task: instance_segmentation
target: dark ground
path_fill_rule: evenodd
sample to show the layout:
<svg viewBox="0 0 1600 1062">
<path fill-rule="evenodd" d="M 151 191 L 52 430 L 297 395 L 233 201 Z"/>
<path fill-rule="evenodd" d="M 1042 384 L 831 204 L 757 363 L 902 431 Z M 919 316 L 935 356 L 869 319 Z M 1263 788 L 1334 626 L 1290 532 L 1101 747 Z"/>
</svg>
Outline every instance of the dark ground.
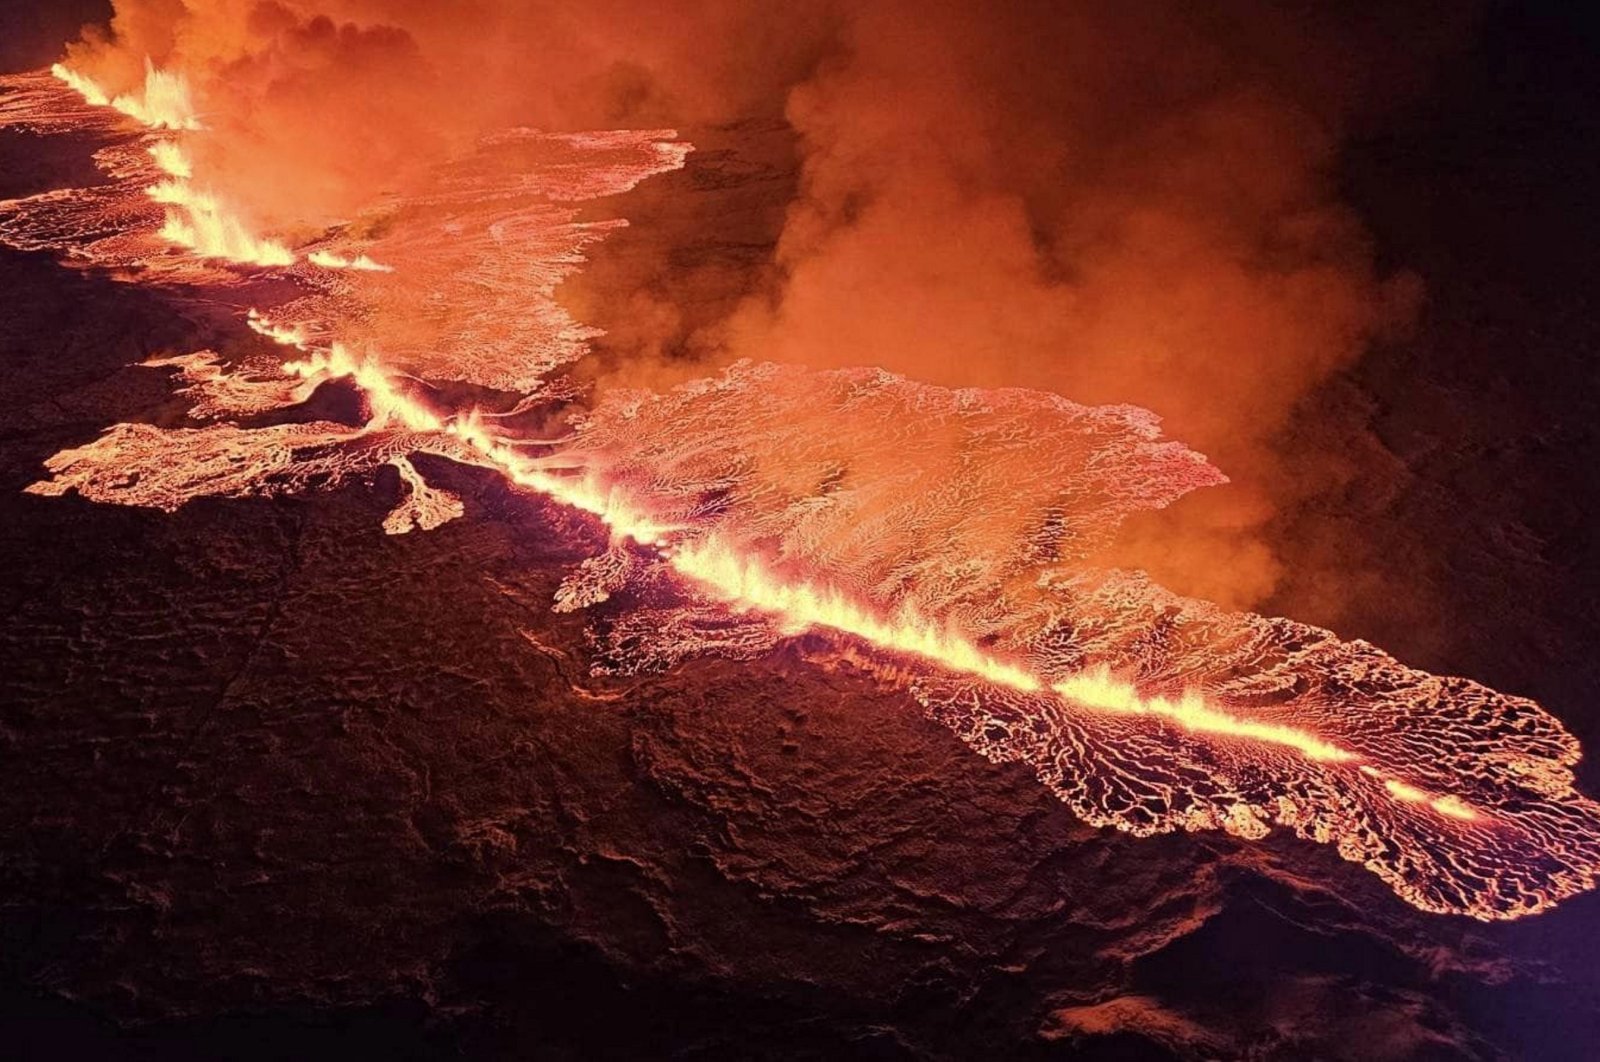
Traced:
<svg viewBox="0 0 1600 1062">
<path fill-rule="evenodd" d="M 0 254 L 0 349 L 7 397 L 0 427 L 0 1035 L 9 1057 L 945 1057 L 1590 1058 L 1600 1037 L 1600 900 L 1591 894 L 1525 923 L 1491 926 L 1419 914 L 1325 850 L 1281 840 L 1246 846 L 1215 835 L 1137 840 L 1082 827 L 1021 768 L 993 766 L 865 678 L 805 662 L 806 640 L 757 665 L 701 660 L 658 680 L 587 679 L 581 620 L 547 611 L 564 566 L 591 551 L 599 531 L 470 471 L 439 469 L 467 497 L 468 517 L 431 533 L 387 538 L 379 527 L 398 482 L 276 502 L 206 500 L 167 515 L 19 494 L 49 454 L 92 438 L 110 421 L 171 415 L 166 379 L 128 365 L 158 351 L 228 340 L 159 293 L 64 269 L 45 255 Z M 1272 610 L 1378 642 L 1407 662 L 1535 697 L 1600 749 L 1596 457 L 1596 209 L 1596 40 L 1578 25 L 1504 7 L 1426 106 L 1349 153 L 1346 185 L 1391 260 L 1418 270 L 1431 293 L 1419 330 L 1310 399 L 1291 445 L 1347 445 L 1360 472 L 1347 490 L 1273 529 L 1293 573 Z M 622 211 L 636 224 L 599 251 L 591 286 L 672 238 L 649 210 L 693 194 L 726 194 L 739 230 L 740 191 L 782 176 L 738 165 L 708 132 L 689 170 L 649 182 Z M 24 193 L 18 152 L 37 162 L 38 144 L 0 138 L 0 196 Z M 761 255 L 754 238 L 685 251 L 738 268 Z M 1332 556 L 1361 573 L 1362 592 L 1326 595 Z M 574 294 L 608 324 L 592 286 Z"/>
</svg>

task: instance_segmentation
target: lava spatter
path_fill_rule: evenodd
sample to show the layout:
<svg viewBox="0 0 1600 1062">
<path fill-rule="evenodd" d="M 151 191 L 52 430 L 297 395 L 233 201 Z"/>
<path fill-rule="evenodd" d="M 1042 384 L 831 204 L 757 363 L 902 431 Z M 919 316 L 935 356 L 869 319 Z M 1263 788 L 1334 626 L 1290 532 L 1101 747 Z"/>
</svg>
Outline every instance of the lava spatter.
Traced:
<svg viewBox="0 0 1600 1062">
<path fill-rule="evenodd" d="M 181 74 L 158 69 L 147 57 L 145 61 L 145 79 L 139 92 L 111 96 L 90 78 L 59 63 L 51 66 L 51 74 L 83 97 L 86 102 L 95 106 L 108 106 L 151 128 L 170 130 L 199 130 L 202 124 L 196 114 L 187 82 Z"/>
</svg>

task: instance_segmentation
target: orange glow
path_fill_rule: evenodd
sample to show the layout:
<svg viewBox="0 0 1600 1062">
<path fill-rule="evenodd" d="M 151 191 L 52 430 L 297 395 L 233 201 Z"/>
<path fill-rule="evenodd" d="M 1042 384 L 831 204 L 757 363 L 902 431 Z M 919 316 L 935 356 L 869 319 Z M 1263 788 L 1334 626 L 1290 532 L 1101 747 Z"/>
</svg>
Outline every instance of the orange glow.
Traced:
<svg viewBox="0 0 1600 1062">
<path fill-rule="evenodd" d="M 1236 737 L 1292 748 L 1312 760 L 1339 763 L 1360 759 L 1356 754 L 1325 741 L 1308 732 L 1291 727 L 1237 718 L 1207 705 L 1199 693 L 1187 692 L 1176 701 L 1161 697 L 1141 698 L 1132 685 L 1115 679 L 1108 669 L 1100 668 L 1076 675 L 1052 686 L 1058 694 L 1083 705 L 1111 712 L 1152 715 L 1168 719 L 1191 731 Z"/>
<path fill-rule="evenodd" d="M 162 181 L 146 190 L 151 199 L 169 207 L 160 235 L 170 242 L 189 249 L 201 257 L 259 266 L 288 266 L 296 260 L 293 252 L 278 242 L 253 235 L 239 219 L 227 212 L 214 196 L 198 192 L 186 181 L 174 178 Z"/>
<path fill-rule="evenodd" d="M 858 636 L 880 649 L 917 656 L 945 668 L 1030 693 L 1043 688 L 1039 680 L 1024 670 L 985 654 L 964 637 L 908 612 L 890 619 L 880 618 L 868 609 L 835 592 L 803 582 L 784 581 L 751 558 L 743 557 L 713 542 L 688 542 L 668 552 L 671 568 L 704 587 L 723 600 L 740 607 L 754 608 L 776 615 L 786 632 L 797 633 L 817 626 Z"/>
<path fill-rule="evenodd" d="M 179 74 L 158 70 L 146 59 L 146 78 L 140 95 L 122 94 L 111 97 L 91 79 L 58 63 L 52 66 L 51 73 L 75 90 L 91 105 L 112 107 L 150 128 L 176 130 L 196 130 L 202 128 L 193 108 L 187 81 Z"/>
<path fill-rule="evenodd" d="M 611 388 L 581 407 L 559 369 L 583 354 L 594 331 L 561 309 L 553 293 L 616 218 L 595 220 L 586 203 L 680 164 L 687 147 L 648 133 L 603 133 L 563 139 L 519 131 L 506 155 L 473 156 L 382 199 L 359 239 L 333 229 L 299 250 L 257 235 L 235 207 L 241 188 L 208 186 L 197 134 L 118 139 L 101 168 L 118 183 L 96 190 L 132 217 L 149 218 L 143 194 L 167 209 L 163 237 L 208 259 L 297 268 L 257 286 L 206 269 L 181 276 L 217 304 L 282 297 L 270 313 L 248 311 L 247 326 L 285 350 L 268 360 L 257 342 L 148 360 L 190 404 L 188 427 L 116 424 L 93 442 L 57 453 L 29 492 L 173 510 L 200 496 L 277 496 L 378 477 L 401 497 L 381 524 L 392 535 L 436 528 L 464 515 L 464 499 L 426 480 L 434 458 L 489 468 L 517 487 L 600 519 L 611 543 L 568 574 L 551 605 L 559 611 L 615 603 L 594 627 L 596 671 L 630 675 L 729 647 L 749 660 L 802 631 L 837 632 L 830 649 L 894 683 L 984 757 L 1026 765 L 1085 822 L 1137 833 L 1218 828 L 1250 838 L 1282 825 L 1367 867 L 1418 907 L 1486 918 L 1520 917 L 1591 886 L 1600 867 L 1600 808 L 1572 787 L 1578 742 L 1534 703 L 1407 668 L 1365 642 L 1168 593 L 1142 571 L 1107 571 L 1094 553 L 1127 519 L 1223 479 L 1205 457 L 1168 437 L 1154 414 L 1129 406 L 1083 406 L 1046 391 L 939 388 L 875 369 L 833 372 L 753 362 L 669 391 Z M 316 407 L 273 418 L 332 379 L 350 380 L 362 398 L 364 423 L 303 421 Z M 143 239 L 121 239 L 112 213 L 79 231 L 115 231 L 112 262 L 187 264 Z M 499 414 L 449 402 L 452 381 L 494 388 Z M 144 102 L 179 97 L 180 79 L 148 85 Z M 90 100 L 99 87 L 64 69 L 56 75 Z M 520 435 L 536 422 L 560 437 Z"/>
</svg>

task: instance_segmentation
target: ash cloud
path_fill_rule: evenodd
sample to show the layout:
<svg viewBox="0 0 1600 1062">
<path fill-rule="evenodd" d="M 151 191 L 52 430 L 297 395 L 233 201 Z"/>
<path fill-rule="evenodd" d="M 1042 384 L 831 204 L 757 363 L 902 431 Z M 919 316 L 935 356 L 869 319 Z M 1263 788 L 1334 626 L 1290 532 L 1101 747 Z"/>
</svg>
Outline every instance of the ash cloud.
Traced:
<svg viewBox="0 0 1600 1062">
<path fill-rule="evenodd" d="M 88 31 L 69 61 L 118 90 L 138 81 L 145 57 L 189 74 L 211 133 L 197 145 L 198 164 L 265 225 L 291 231 L 343 221 L 490 129 L 513 125 L 568 129 L 675 125 L 686 129 L 763 117 L 786 120 L 797 140 L 799 176 L 769 263 L 744 278 L 746 296 L 708 322 L 672 311 L 698 280 L 666 269 L 651 291 L 613 295 L 641 312 L 612 342 L 622 356 L 600 383 L 668 383 L 742 357 L 827 367 L 877 365 L 940 385 L 1044 387 L 1085 403 L 1132 402 L 1162 414 L 1169 434 L 1208 453 L 1233 481 L 1130 528 L 1108 561 L 1144 567 L 1176 589 L 1241 607 L 1269 597 L 1280 574 L 1264 528 L 1273 515 L 1339 482 L 1339 461 L 1287 467 L 1278 442 L 1298 402 L 1377 341 L 1403 333 L 1423 294 L 1417 277 L 1381 268 L 1369 234 L 1340 196 L 1334 177 L 1342 143 L 1418 93 L 1435 61 L 1463 43 L 1461 6 L 1427 0 L 1375 10 L 1238 0 L 1209 5 L 878 0 L 771 5 L 738 0 L 432 4 L 418 0 L 121 0 L 108 32 Z"/>
</svg>

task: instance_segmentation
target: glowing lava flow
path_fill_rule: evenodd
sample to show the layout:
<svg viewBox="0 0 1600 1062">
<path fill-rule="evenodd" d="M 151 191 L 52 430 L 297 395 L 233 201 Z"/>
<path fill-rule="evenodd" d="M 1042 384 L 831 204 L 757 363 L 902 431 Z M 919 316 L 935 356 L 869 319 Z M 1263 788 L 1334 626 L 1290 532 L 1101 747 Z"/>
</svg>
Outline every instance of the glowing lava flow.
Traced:
<svg viewBox="0 0 1600 1062">
<path fill-rule="evenodd" d="M 324 285 L 303 269 L 283 279 L 308 289 L 272 318 L 251 311 L 249 327 L 300 354 L 286 365 L 243 350 L 166 355 L 145 363 L 171 373 L 200 427 L 116 424 L 93 442 L 55 454 L 29 492 L 172 510 L 199 496 L 272 497 L 351 483 L 392 465 L 404 495 L 382 524 L 392 534 L 437 527 L 463 515 L 461 498 L 428 482 L 410 458 L 419 453 L 493 469 L 513 484 L 599 518 L 612 532 L 611 546 L 568 572 L 551 605 L 557 612 L 614 602 L 591 625 L 596 673 L 638 674 L 706 653 L 755 660 L 798 631 L 835 631 L 894 661 L 881 673 L 984 757 L 1026 766 L 1083 821 L 1136 834 L 1216 829 L 1253 839 L 1280 825 L 1366 867 L 1418 908 L 1488 919 L 1520 918 L 1594 886 L 1600 870 L 1600 806 L 1574 788 L 1578 741 L 1534 702 L 1406 667 L 1373 646 L 1283 619 L 1233 612 L 1167 592 L 1138 572 L 1099 569 L 1092 556 L 1129 516 L 1223 480 L 1202 456 L 1163 436 L 1154 414 L 1132 407 L 1085 407 L 1040 391 L 942 389 L 870 369 L 822 371 L 745 363 L 667 392 L 610 390 L 568 420 L 560 440 L 519 438 L 491 417 L 433 406 L 417 381 L 460 380 L 525 395 L 571 397 L 544 378 L 583 349 L 589 330 L 553 309 L 551 293 L 599 232 L 566 207 L 682 164 L 684 148 L 641 133 L 600 135 L 568 144 L 522 133 L 445 168 L 435 191 L 400 205 L 372 252 L 395 273 L 352 251 L 313 251 L 310 265 L 375 274 Z M 59 227 L 102 233 L 148 225 L 146 150 L 164 179 L 152 191 L 185 225 L 210 216 L 228 256 L 262 257 L 245 229 L 229 235 L 223 209 L 193 189 L 194 166 L 179 143 L 118 144 L 113 157 L 134 175 L 82 199 L 78 226 L 55 226 L 54 199 L 13 203 L 0 234 L 28 248 L 51 247 Z M 334 377 L 352 381 L 369 411 L 365 424 L 254 418 L 295 405 Z M 391 372 L 364 351 L 382 349 L 414 376 Z M 137 262 L 149 241 L 127 238 Z M 827 655 L 860 658 L 848 642 Z"/>
<path fill-rule="evenodd" d="M 1360 759 L 1358 755 L 1296 728 L 1235 718 L 1208 706 L 1199 695 L 1191 691 L 1175 701 L 1160 697 L 1142 699 L 1132 685 L 1116 680 L 1107 668 L 1097 668 L 1053 684 L 1052 688 L 1062 696 L 1083 705 L 1106 711 L 1140 715 L 1151 715 L 1171 720 L 1192 731 L 1233 736 L 1291 748 L 1311 760 L 1339 763 Z"/>
<path fill-rule="evenodd" d="M 877 650 L 916 657 L 942 669 L 1029 694 L 1045 690 L 1047 683 L 1024 668 L 981 651 L 969 638 L 907 610 L 887 619 L 836 591 L 779 577 L 762 564 L 710 539 L 679 536 L 677 527 L 661 524 L 644 515 L 645 507 L 618 491 L 597 490 L 594 477 L 567 478 L 551 475 L 517 451 L 511 443 L 487 430 L 477 416 L 445 417 L 404 392 L 375 360 L 355 358 L 337 342 L 330 349 L 284 365 L 285 371 L 310 381 L 338 377 L 352 379 L 368 398 L 373 427 L 392 420 L 417 433 L 443 432 L 464 441 L 487 467 L 496 468 L 512 482 L 599 517 L 613 532 L 658 549 L 672 570 L 713 597 L 733 606 L 772 614 L 785 634 L 824 629 L 860 638 Z M 1077 706 L 1097 711 L 1165 719 L 1189 731 L 1290 749 L 1311 762 L 1354 765 L 1363 757 L 1303 729 L 1231 716 L 1208 703 L 1192 690 L 1177 699 L 1142 696 L 1132 684 L 1118 680 L 1104 667 L 1072 674 L 1048 684 L 1048 689 Z M 1424 804 L 1450 818 L 1474 822 L 1480 815 L 1455 795 L 1437 796 L 1364 764 L 1361 772 L 1384 782 L 1385 791 L 1400 802 Z M 304 350 L 303 340 L 274 328 L 254 311 L 250 318 L 259 332 Z M 415 488 L 421 483 L 409 466 L 401 472 Z"/>
<path fill-rule="evenodd" d="M 814 628 L 825 628 L 859 637 L 879 649 L 916 656 L 945 668 L 1025 692 L 1042 689 L 1041 681 L 1023 669 L 985 654 L 968 640 L 910 612 L 888 620 L 837 593 L 801 581 L 791 582 L 777 578 L 761 565 L 711 541 L 691 540 L 670 549 L 666 556 L 672 569 L 733 606 L 758 609 L 775 615 L 786 633 L 797 633 Z"/>
<path fill-rule="evenodd" d="M 275 267 L 293 265 L 295 254 L 281 243 L 255 235 L 244 222 L 212 195 L 193 187 L 194 168 L 180 144 L 170 140 L 153 143 L 147 150 L 158 168 L 169 176 L 145 190 L 150 198 L 168 209 L 159 235 L 170 243 L 186 248 L 202 258 L 223 260 L 244 265 Z M 192 131 L 202 128 L 194 113 L 187 82 L 178 74 L 157 70 L 147 59 L 145 85 L 141 96 L 120 95 L 112 98 L 91 79 L 60 64 L 52 66 L 52 74 L 79 93 L 91 105 L 110 106 L 153 130 Z"/>
<path fill-rule="evenodd" d="M 1039 692 L 1045 684 L 1026 670 L 985 653 L 966 638 L 909 612 L 887 620 L 840 594 L 802 582 L 785 582 L 756 562 L 701 540 L 672 548 L 667 555 L 672 569 L 734 607 L 758 609 L 775 615 L 786 634 L 819 628 L 857 636 L 878 650 L 917 656 L 940 668 L 1024 692 Z M 1104 667 L 1081 672 L 1048 685 L 1055 693 L 1081 707 L 1112 713 L 1160 717 L 1191 731 L 1287 748 L 1312 761 L 1339 764 L 1356 763 L 1362 756 L 1301 729 L 1235 717 L 1208 704 L 1200 694 L 1190 690 L 1177 700 L 1141 696 L 1133 685 L 1118 680 Z M 1396 779 L 1386 779 L 1385 789 L 1398 800 L 1426 804 L 1441 814 L 1465 821 L 1477 820 L 1478 814 L 1458 796 L 1438 797 Z M 1363 765 L 1363 773 L 1382 779 L 1382 771 Z"/>
<path fill-rule="evenodd" d="M 372 416 L 367 428 L 378 428 L 391 421 L 419 434 L 440 433 L 460 441 L 467 449 L 467 459 L 499 471 L 513 483 L 600 518 L 612 531 L 643 545 L 664 545 L 674 528 L 651 519 L 641 508 L 629 505 L 622 493 L 604 488 L 595 476 L 559 476 L 546 471 L 537 460 L 526 457 L 510 442 L 489 431 L 475 413 L 446 417 L 405 392 L 375 359 L 357 357 L 337 342 L 325 350 L 310 350 L 299 331 L 279 327 L 252 310 L 250 324 L 260 334 L 308 353 L 309 357 L 284 363 L 283 371 L 312 383 L 323 379 L 346 378 L 356 384 L 365 395 Z"/>
</svg>

